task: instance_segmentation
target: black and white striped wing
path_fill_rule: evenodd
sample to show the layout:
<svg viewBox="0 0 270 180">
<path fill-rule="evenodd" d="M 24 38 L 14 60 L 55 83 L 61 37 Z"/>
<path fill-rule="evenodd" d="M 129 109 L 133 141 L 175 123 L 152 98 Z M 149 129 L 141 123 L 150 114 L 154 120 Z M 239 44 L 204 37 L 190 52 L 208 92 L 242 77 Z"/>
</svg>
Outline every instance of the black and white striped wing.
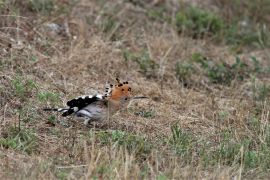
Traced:
<svg viewBox="0 0 270 180">
<path fill-rule="evenodd" d="M 92 95 L 88 96 L 81 96 L 77 98 L 71 100 L 67 102 L 67 106 L 70 108 L 66 110 L 62 115 L 63 117 L 64 115 L 64 117 L 74 113 L 75 112 L 76 112 L 82 109 L 90 104 L 95 103 L 93 102 L 99 101 L 104 99 L 104 96 L 100 94 L 96 94 L 98 95 L 90 96 Z"/>
</svg>

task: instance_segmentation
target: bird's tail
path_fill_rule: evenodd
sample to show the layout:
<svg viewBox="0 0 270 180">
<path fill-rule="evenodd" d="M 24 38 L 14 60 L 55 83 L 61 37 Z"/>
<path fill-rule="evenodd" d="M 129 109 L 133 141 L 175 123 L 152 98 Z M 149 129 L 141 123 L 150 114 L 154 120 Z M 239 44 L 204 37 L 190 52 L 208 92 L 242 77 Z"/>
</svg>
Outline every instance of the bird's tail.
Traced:
<svg viewBox="0 0 270 180">
<path fill-rule="evenodd" d="M 68 108 L 44 108 L 43 111 L 50 111 L 63 112 L 63 113 L 69 110 Z"/>
</svg>

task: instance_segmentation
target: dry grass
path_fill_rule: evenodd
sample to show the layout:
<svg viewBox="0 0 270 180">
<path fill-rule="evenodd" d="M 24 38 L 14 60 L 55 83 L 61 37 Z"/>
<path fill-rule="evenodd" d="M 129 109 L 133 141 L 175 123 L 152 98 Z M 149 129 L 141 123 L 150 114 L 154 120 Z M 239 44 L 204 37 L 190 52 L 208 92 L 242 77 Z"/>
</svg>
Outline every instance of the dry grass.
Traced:
<svg viewBox="0 0 270 180">
<path fill-rule="evenodd" d="M 191 38 L 188 33 L 179 33 L 174 23 L 177 9 L 189 6 L 186 1 L 87 1 L 81 0 L 72 2 L 64 0 L 56 1 L 48 1 L 44 4 L 40 0 L 20 2 L 15 0 L 0 2 L 0 124 L 0 179 L 161 179 L 238 179 L 269 178 L 270 131 L 269 120 L 269 48 L 265 45 L 255 48 L 242 45 L 234 51 L 235 44 L 231 46 L 204 34 L 202 38 Z M 116 76 L 131 81 L 135 94 L 151 97 L 146 100 L 131 102 L 128 109 L 114 115 L 110 121 L 89 128 L 75 122 L 71 118 L 65 119 L 60 116 L 51 115 L 41 111 L 42 107 L 61 106 L 70 98 L 83 94 L 90 94 L 103 90 L 106 81 L 113 81 Z M 217 9 L 221 5 L 207 0 L 204 8 Z M 176 68 L 177 62 L 181 65 L 186 63 L 189 68 L 180 69 L 177 76 Z M 240 65 L 235 63 L 235 56 L 240 57 Z M 204 67 L 201 62 L 207 62 L 209 66 Z M 249 57 L 256 57 L 255 62 L 251 61 Z M 220 37 L 226 38 L 221 32 Z M 194 54 L 200 55 L 195 59 Z M 224 80 L 229 73 L 229 78 Z"/>
</svg>

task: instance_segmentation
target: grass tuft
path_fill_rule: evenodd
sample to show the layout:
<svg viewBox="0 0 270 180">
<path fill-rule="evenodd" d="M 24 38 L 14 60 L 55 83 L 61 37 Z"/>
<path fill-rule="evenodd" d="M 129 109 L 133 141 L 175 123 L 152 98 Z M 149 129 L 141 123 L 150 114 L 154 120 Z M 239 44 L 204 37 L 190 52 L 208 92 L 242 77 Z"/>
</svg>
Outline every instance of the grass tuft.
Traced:
<svg viewBox="0 0 270 180">
<path fill-rule="evenodd" d="M 0 106 L 0 173 L 2 179 L 66 179 L 245 179 L 269 179 L 270 157 L 269 98 L 270 94 L 269 67 L 269 0 L 234 0 L 204 1 L 198 4 L 194 1 L 153 1 L 132 0 L 118 1 L 94 0 L 90 1 L 76 0 L 32 0 L 20 1 L 0 0 Z M 102 92 L 103 83 L 117 76 L 124 80 L 128 80 L 134 96 L 140 95 L 150 97 L 141 101 L 132 101 L 127 111 L 121 111 L 110 117 L 110 121 L 97 122 L 92 129 L 82 126 L 72 117 L 63 118 L 56 113 L 42 112 L 42 107 L 61 107 L 71 97 L 92 92 Z M 19 127 L 13 127 L 19 122 Z"/>
<path fill-rule="evenodd" d="M 44 14 L 50 14 L 50 12 L 54 10 L 54 1 L 52 0 L 45 0 L 47 1 L 41 0 L 28 0 L 29 2 L 29 8 L 33 11 Z"/>
<path fill-rule="evenodd" d="M 14 127 L 10 127 L 4 132 L 2 132 L 2 136 L 0 139 L 0 145 L 5 148 L 9 148 L 24 152 L 28 154 L 33 154 L 31 153 L 37 152 L 38 148 L 37 138 L 36 135 L 33 130 L 27 129 L 21 129 Z"/>
<path fill-rule="evenodd" d="M 222 19 L 217 15 L 209 11 L 195 7 L 191 7 L 184 8 L 186 9 L 180 11 L 176 14 L 175 21 L 176 28 L 179 33 L 183 33 L 187 34 L 195 39 L 200 38 L 202 38 L 206 36 L 219 36 L 222 31 L 224 27 L 224 23 Z"/>
<path fill-rule="evenodd" d="M 190 161 L 192 156 L 192 151 L 194 147 L 193 146 L 193 140 L 191 136 L 185 132 L 177 125 L 172 125 L 171 128 L 171 132 L 172 134 L 170 138 L 169 139 L 169 144 L 172 145 L 173 148 L 179 156 L 187 160 L 188 161 Z"/>
<path fill-rule="evenodd" d="M 145 158 L 150 152 L 151 146 L 147 141 L 146 139 L 137 135 L 133 135 L 133 134 L 118 130 L 115 130 L 110 132 L 102 131 L 95 133 L 95 135 L 99 142 L 104 145 L 112 144 L 117 147 L 119 148 L 122 147 L 123 149 L 127 149 L 129 153 L 134 154 L 139 158 Z"/>
<path fill-rule="evenodd" d="M 145 75 L 145 76 L 149 78 L 154 77 L 156 77 L 157 71 L 159 66 L 155 61 L 151 59 L 149 53 L 146 51 L 144 51 L 140 53 L 135 53 L 128 51 L 130 50 L 126 50 L 124 51 L 123 52 L 123 56 L 126 62 L 132 61 L 137 63 L 139 66 L 139 72 L 140 72 Z"/>
</svg>

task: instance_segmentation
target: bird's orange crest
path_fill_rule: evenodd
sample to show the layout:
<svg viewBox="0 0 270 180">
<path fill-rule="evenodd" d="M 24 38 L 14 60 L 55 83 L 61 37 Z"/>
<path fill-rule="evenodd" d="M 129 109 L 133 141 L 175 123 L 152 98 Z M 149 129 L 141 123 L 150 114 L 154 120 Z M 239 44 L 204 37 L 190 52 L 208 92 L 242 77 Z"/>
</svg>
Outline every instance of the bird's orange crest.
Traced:
<svg viewBox="0 0 270 180">
<path fill-rule="evenodd" d="M 129 84 L 128 85 L 128 81 L 121 82 L 118 78 L 116 78 L 117 84 L 114 85 L 110 84 L 110 88 L 106 88 L 106 95 L 104 96 L 108 96 L 110 99 L 114 100 L 118 100 L 122 97 L 131 97 L 131 88 Z"/>
</svg>

